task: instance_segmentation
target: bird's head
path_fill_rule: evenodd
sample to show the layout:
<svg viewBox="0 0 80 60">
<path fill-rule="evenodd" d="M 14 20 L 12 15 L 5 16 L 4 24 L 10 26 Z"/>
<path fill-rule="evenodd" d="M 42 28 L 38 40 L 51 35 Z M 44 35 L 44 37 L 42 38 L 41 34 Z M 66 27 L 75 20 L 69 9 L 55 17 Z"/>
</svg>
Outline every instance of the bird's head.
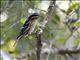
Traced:
<svg viewBox="0 0 80 60">
<path fill-rule="evenodd" d="M 28 19 L 32 20 L 36 20 L 39 16 L 39 14 L 38 13 L 34 13 L 28 17 L 30 18 Z"/>
</svg>

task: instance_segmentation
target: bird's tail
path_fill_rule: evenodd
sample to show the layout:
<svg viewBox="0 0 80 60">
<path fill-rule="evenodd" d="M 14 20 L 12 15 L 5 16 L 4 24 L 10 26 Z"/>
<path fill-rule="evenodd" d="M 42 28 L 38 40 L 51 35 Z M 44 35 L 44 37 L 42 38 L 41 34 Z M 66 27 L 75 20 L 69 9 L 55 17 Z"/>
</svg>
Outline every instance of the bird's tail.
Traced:
<svg viewBox="0 0 80 60">
<path fill-rule="evenodd" d="M 13 47 L 14 47 L 23 36 L 21 35 L 20 35 L 15 39 L 17 39 L 14 44 Z"/>
</svg>

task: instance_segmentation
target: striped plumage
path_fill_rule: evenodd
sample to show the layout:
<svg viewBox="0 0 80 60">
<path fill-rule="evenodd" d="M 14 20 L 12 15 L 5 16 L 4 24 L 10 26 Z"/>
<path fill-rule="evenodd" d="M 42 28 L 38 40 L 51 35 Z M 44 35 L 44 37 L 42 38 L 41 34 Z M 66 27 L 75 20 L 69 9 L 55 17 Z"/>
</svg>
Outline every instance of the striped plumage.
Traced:
<svg viewBox="0 0 80 60">
<path fill-rule="evenodd" d="M 19 40 L 25 35 L 29 34 L 30 30 L 35 23 L 35 21 L 38 17 L 39 16 L 38 13 L 33 13 L 35 14 L 30 15 L 27 19 L 22 27 L 19 35 L 18 35 L 16 43 L 19 41 L 17 40 Z"/>
</svg>

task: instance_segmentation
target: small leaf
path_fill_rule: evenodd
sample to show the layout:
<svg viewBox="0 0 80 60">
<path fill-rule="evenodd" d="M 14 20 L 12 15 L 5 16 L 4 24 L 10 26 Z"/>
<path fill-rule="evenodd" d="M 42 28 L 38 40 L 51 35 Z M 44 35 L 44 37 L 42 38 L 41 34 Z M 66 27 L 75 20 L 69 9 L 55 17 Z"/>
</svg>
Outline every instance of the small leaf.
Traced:
<svg viewBox="0 0 80 60">
<path fill-rule="evenodd" d="M 75 26 L 80 27 L 80 22 L 76 22 L 75 25 Z"/>
<path fill-rule="evenodd" d="M 66 13 L 68 16 L 78 5 L 79 7 L 79 3 L 72 3 L 68 9 Z"/>
<path fill-rule="evenodd" d="M 26 18 L 24 17 L 22 18 L 21 19 L 21 23 L 23 23 L 24 24 L 26 20 Z"/>
<path fill-rule="evenodd" d="M 30 35 L 30 36 L 27 37 L 30 39 L 30 40 L 34 38 Z"/>
<path fill-rule="evenodd" d="M 54 15 L 52 19 L 52 22 L 57 23 L 59 20 L 60 22 L 60 17 L 58 15 Z"/>
<path fill-rule="evenodd" d="M 14 40 L 10 40 L 7 44 L 8 51 L 15 51 L 15 46 L 13 46 L 15 42 Z"/>
<path fill-rule="evenodd" d="M 65 39 L 64 37 L 60 37 L 59 40 L 59 42 L 64 43 Z"/>
</svg>

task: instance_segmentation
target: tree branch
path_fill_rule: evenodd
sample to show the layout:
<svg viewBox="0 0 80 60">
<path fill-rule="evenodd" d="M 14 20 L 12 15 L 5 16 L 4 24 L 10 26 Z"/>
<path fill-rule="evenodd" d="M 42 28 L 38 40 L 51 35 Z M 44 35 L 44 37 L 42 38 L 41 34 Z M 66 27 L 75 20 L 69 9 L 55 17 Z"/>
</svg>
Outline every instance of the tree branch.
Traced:
<svg viewBox="0 0 80 60">
<path fill-rule="evenodd" d="M 41 40 L 41 34 L 37 34 L 37 49 L 36 53 L 37 57 L 37 60 L 40 60 L 41 48 L 42 47 Z"/>
<path fill-rule="evenodd" d="M 43 31 L 45 28 L 45 26 L 47 23 L 51 18 L 53 12 L 55 8 L 53 8 L 55 4 L 55 0 L 53 1 L 51 0 L 50 3 L 48 10 L 48 12 L 46 14 L 45 18 L 43 19 L 43 23 L 41 24 L 40 29 L 37 33 L 36 36 L 37 34 L 37 49 L 36 53 L 37 57 L 37 60 L 40 60 L 41 48 L 42 47 L 41 40 L 41 36 L 43 32 Z"/>
<path fill-rule="evenodd" d="M 59 52 L 57 53 L 62 54 L 76 54 L 80 53 L 80 50 L 79 49 L 75 50 L 66 50 L 68 49 L 64 50 L 62 49 L 57 51 Z"/>
</svg>

